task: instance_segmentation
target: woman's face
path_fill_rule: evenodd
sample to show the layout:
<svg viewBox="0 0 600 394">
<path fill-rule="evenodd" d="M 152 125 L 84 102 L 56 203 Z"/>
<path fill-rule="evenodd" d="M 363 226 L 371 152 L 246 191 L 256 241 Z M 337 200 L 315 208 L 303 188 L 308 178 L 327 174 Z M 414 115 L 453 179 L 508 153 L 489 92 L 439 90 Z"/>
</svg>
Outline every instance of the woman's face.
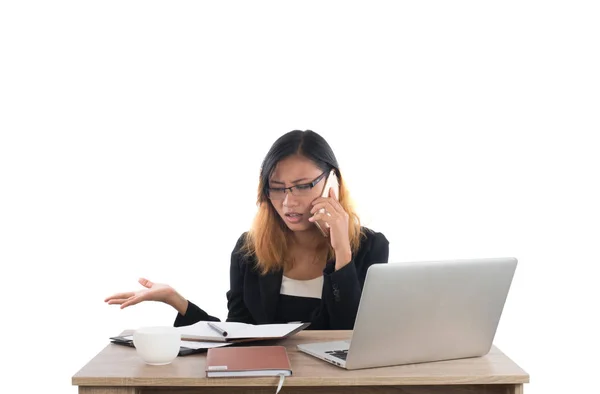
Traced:
<svg viewBox="0 0 600 394">
<path fill-rule="evenodd" d="M 326 180 L 326 174 L 309 159 L 298 155 L 294 155 L 280 161 L 277 165 L 269 181 L 269 197 L 271 202 L 278 213 L 290 230 L 295 231 L 303 231 L 315 229 L 314 224 L 307 220 L 311 217 L 312 201 L 321 196 Z M 293 186 L 292 190 L 282 190 Z M 316 182 L 312 188 L 310 184 Z"/>
</svg>

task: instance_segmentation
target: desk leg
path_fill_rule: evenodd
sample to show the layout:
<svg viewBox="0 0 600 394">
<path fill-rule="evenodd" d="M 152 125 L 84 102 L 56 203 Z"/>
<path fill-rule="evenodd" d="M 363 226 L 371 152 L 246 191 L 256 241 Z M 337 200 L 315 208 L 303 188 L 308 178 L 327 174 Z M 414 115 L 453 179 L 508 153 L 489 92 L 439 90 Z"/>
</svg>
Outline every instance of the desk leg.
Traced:
<svg viewBox="0 0 600 394">
<path fill-rule="evenodd" d="M 524 388 L 523 384 L 516 384 L 509 390 L 509 394 L 524 394 Z"/>
<path fill-rule="evenodd" d="M 79 394 L 141 394 L 141 389 L 134 387 L 93 387 L 79 386 Z"/>
</svg>

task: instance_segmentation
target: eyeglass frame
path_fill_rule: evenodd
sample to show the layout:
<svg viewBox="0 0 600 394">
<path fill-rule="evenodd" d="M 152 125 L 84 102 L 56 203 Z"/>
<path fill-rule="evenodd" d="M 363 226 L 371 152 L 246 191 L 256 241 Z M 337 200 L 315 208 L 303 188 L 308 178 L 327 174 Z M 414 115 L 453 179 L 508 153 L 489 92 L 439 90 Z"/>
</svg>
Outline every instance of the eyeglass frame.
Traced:
<svg viewBox="0 0 600 394">
<path fill-rule="evenodd" d="M 287 189 L 294 196 L 293 189 L 295 188 L 309 186 L 309 190 L 311 190 L 323 179 L 325 175 L 329 173 L 329 171 L 325 171 L 311 182 L 302 184 L 294 185 L 289 187 L 273 188 L 266 186 L 265 191 L 267 198 L 272 199 L 270 191 L 273 189 L 283 192 L 283 199 L 285 199 Z"/>
</svg>

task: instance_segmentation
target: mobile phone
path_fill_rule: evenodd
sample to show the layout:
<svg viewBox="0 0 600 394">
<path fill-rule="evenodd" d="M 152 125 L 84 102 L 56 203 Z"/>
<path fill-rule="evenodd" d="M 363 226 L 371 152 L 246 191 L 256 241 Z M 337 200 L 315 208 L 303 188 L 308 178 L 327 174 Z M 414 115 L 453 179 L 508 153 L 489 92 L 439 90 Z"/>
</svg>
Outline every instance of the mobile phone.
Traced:
<svg viewBox="0 0 600 394">
<path fill-rule="evenodd" d="M 329 197 L 329 189 L 333 188 L 336 200 L 339 199 L 339 182 L 335 172 L 335 170 L 331 170 L 327 178 L 326 183 L 323 190 L 322 197 Z M 326 222 L 320 220 L 314 222 L 316 226 L 324 237 L 328 237 L 329 233 L 329 227 Z M 322 209 L 318 212 L 323 213 L 326 211 Z"/>
</svg>

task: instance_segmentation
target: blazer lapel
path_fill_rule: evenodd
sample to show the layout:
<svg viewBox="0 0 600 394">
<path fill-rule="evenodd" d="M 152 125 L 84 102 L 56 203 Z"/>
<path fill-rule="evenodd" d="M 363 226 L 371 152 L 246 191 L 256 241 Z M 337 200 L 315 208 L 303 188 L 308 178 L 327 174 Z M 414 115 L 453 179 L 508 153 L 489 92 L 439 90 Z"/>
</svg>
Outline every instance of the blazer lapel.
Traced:
<svg viewBox="0 0 600 394">
<path fill-rule="evenodd" d="M 282 280 L 282 270 L 263 275 L 259 275 L 259 289 L 261 298 L 261 302 L 264 310 L 264 321 L 260 324 L 265 324 L 274 323 L 278 301 L 280 297 L 280 292 Z"/>
</svg>

